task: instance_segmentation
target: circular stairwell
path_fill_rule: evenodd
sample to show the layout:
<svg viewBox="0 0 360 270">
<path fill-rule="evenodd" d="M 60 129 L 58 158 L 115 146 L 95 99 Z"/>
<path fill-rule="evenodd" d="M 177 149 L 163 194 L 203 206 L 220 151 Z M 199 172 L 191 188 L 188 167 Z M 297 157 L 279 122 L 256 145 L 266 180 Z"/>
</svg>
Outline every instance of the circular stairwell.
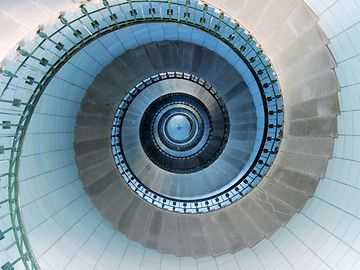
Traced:
<svg viewBox="0 0 360 270">
<path fill-rule="evenodd" d="M 334 71 L 335 63 L 326 45 L 328 41 L 321 31 L 317 23 L 317 17 L 300 1 L 285 1 L 277 3 L 271 1 L 261 8 L 261 12 L 252 12 L 264 4 L 253 1 L 227 1 L 225 5 L 219 1 L 209 1 L 210 6 L 216 6 L 228 16 L 239 21 L 258 42 L 272 64 L 281 88 L 284 104 L 284 118 L 282 140 L 277 156 L 263 180 L 245 197 L 229 206 L 212 212 L 196 215 L 178 214 L 155 208 L 140 199 L 125 184 L 121 188 L 128 191 L 123 199 L 129 204 L 120 209 L 121 216 L 127 211 L 131 218 L 123 220 L 128 222 L 134 217 L 130 224 L 112 224 L 131 238 L 163 253 L 171 253 L 180 256 L 216 256 L 229 252 L 236 252 L 246 247 L 252 247 L 265 237 L 270 237 L 277 228 L 284 226 L 293 215 L 300 211 L 309 197 L 313 196 L 318 182 L 324 175 L 328 159 L 332 157 L 334 139 L 337 135 L 336 119 L 339 109 L 337 97 L 338 85 Z M 35 168 L 46 172 L 56 168 L 55 163 L 59 162 L 58 166 L 65 166 L 64 160 L 73 159 L 71 150 L 39 149 L 33 142 L 35 137 L 37 141 L 51 140 L 49 133 L 55 133 L 54 138 L 67 138 L 71 145 L 72 136 L 71 131 L 75 121 L 64 122 L 62 118 L 56 119 L 56 115 L 66 115 L 73 118 L 88 86 L 79 117 L 82 113 L 94 116 L 92 128 L 76 126 L 77 142 L 86 141 L 95 148 L 101 144 L 94 144 L 93 139 L 109 138 L 110 130 L 104 127 L 102 119 L 96 123 L 95 118 L 99 111 L 112 116 L 119 100 L 111 106 L 103 107 L 104 104 L 86 103 L 87 97 L 96 92 L 96 84 L 111 84 L 112 76 L 105 77 L 97 76 L 101 70 L 115 59 L 115 55 L 110 55 L 99 67 L 92 70 L 85 63 L 81 63 L 81 57 L 94 57 L 93 62 L 102 61 L 89 49 L 86 53 L 81 52 L 67 63 L 44 90 L 44 94 L 36 105 L 34 115 L 28 126 L 29 133 L 25 138 L 23 149 L 22 164 L 19 175 L 23 206 L 23 219 L 33 246 L 33 251 L 44 267 L 52 264 L 49 249 L 43 249 L 50 244 L 39 236 L 38 224 L 42 224 L 42 230 L 47 231 L 55 220 L 57 209 L 56 204 L 49 204 L 40 212 L 38 221 L 31 221 L 32 213 L 42 204 L 46 205 L 47 192 L 55 188 L 49 184 L 45 184 L 35 196 L 36 188 L 30 180 L 36 175 Z M 24 101 L 31 96 L 31 91 L 36 88 L 36 84 L 30 84 L 32 76 L 39 82 L 48 69 L 36 71 L 38 63 L 30 63 L 18 72 L 10 60 L 3 62 L 1 83 L 6 84 L 9 79 L 9 74 L 17 74 L 10 85 L 16 91 L 12 92 L 4 92 L 3 98 L 11 100 L 18 98 Z M 120 176 L 114 165 L 109 149 L 97 152 L 100 163 L 92 169 L 99 172 L 111 169 L 115 178 Z M 183 229 L 184 234 L 175 236 L 179 240 L 196 235 L 189 249 L 181 240 L 172 245 L 168 240 L 174 238 L 174 228 L 192 228 L 191 230 Z M 81 90 L 76 94 L 56 90 L 58 81 L 67 81 L 69 89 L 78 87 L 81 83 Z M 80 178 L 84 181 L 80 159 L 82 154 L 79 145 L 75 144 Z M 54 94 L 57 99 L 68 100 L 71 106 L 65 107 L 49 101 Z M 135 221 L 141 217 L 140 211 L 148 216 L 149 224 Z M 68 129 L 60 130 L 50 124 L 57 120 Z M 54 162 L 40 169 L 41 161 L 50 158 Z M 65 17 L 74 18 L 82 13 L 66 12 Z M 69 268 L 74 267 L 70 257 L 64 256 Z M 92 11 L 100 6 L 90 3 L 85 6 Z M 69 212 L 72 208 L 77 212 L 75 204 L 66 204 Z M 81 195 L 79 184 L 73 191 Z M 24 189 L 34 190 L 32 194 L 25 194 Z M 81 198 L 82 205 L 78 210 L 89 202 Z M 19 53 L 17 61 L 27 58 Z M 49 54 L 56 55 L 49 44 Z M 72 65 L 78 73 L 69 72 Z M 104 139 L 102 147 L 110 147 Z M 150 234 L 141 234 L 148 227 Z M 54 179 L 60 179 L 62 175 L 55 174 Z M 131 89 L 134 85 L 130 83 L 125 90 Z M 36 197 L 36 208 L 31 202 Z M 76 169 L 73 165 L 69 175 Z M 33 152 L 42 153 L 35 157 Z M 88 82 L 82 83 L 84 76 Z M 91 156 L 91 147 L 87 147 Z M 135 217 L 129 214 L 137 212 Z M 140 227 L 132 226 L 128 227 L 138 223 Z M 55 63 L 57 56 L 50 63 Z M 15 129 L 11 126 L 9 133 Z M 58 240 L 52 238 L 53 244 Z M 111 87 L 103 89 L 111 91 Z M 90 82 L 96 77 L 91 86 Z M 13 122 L 17 119 L 14 115 Z M 71 42 L 65 46 L 71 46 Z M 128 52 L 132 51 L 130 46 Z"/>
</svg>

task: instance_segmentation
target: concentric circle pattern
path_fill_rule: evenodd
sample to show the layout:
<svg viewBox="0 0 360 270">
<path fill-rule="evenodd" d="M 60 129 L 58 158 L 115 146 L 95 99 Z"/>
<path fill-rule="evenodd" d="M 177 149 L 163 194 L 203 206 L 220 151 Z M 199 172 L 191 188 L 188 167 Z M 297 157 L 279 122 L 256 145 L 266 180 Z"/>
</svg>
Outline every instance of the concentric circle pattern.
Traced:
<svg viewBox="0 0 360 270">
<path fill-rule="evenodd" d="M 142 146 L 146 154 L 154 164 L 167 171 L 171 172 L 184 174 L 199 171 L 207 167 L 219 157 L 226 145 L 228 139 L 230 128 L 229 116 L 224 102 L 215 89 L 199 78 L 189 74 L 171 72 L 166 74 L 160 74 L 163 81 L 166 80 L 168 89 L 160 92 L 158 97 L 147 107 L 141 119 L 138 133 L 140 136 Z M 113 126 L 113 135 L 118 131 L 119 141 L 119 145 L 115 144 L 113 151 L 125 158 L 123 162 L 128 163 L 126 158 L 127 154 L 123 146 L 122 137 L 128 137 L 122 128 L 128 111 L 131 115 L 131 110 L 132 102 L 126 101 L 121 101 L 117 114 L 123 116 L 115 119 Z M 191 83 L 186 87 L 198 90 L 197 96 L 208 99 L 207 104 L 212 105 L 211 112 L 204 103 L 194 96 L 195 92 L 187 94 L 176 88 L 179 84 L 181 87 L 181 80 L 186 80 Z M 154 76 L 144 81 L 149 81 L 154 80 Z M 145 88 L 141 91 L 152 91 Z M 156 80 L 147 87 L 158 82 Z M 133 167 L 129 163 L 129 171 Z M 135 92 L 132 98 L 136 99 Z"/>
<path fill-rule="evenodd" d="M 140 131 L 140 135 L 142 139 L 143 146 L 146 148 L 152 144 L 155 144 L 157 149 L 167 156 L 180 159 L 184 159 L 197 154 L 204 146 L 209 137 L 212 128 L 210 115 L 205 106 L 198 100 L 190 95 L 179 93 L 173 93 L 161 97 L 153 102 L 146 110 L 141 122 Z M 151 150 L 147 150 L 147 154 L 151 155 Z M 146 138 L 148 137 L 152 138 L 152 140 Z"/>
<path fill-rule="evenodd" d="M 158 126 L 159 133 L 163 135 L 163 137 L 168 137 L 164 140 L 167 142 L 170 141 L 176 148 L 179 152 L 181 147 L 184 143 L 187 144 L 191 141 L 193 135 L 198 133 L 197 129 L 200 121 L 195 121 L 197 120 L 193 115 L 189 109 L 185 109 L 180 111 L 178 110 L 170 111 L 170 115 L 166 115 L 166 118 L 161 120 L 162 125 Z"/>
<path fill-rule="evenodd" d="M 204 121 L 197 110 L 189 104 L 184 104 L 181 102 L 176 102 L 164 108 L 156 115 L 156 119 L 152 125 L 151 129 L 153 129 L 154 139 L 164 144 L 168 148 L 177 152 L 184 152 L 193 148 L 197 145 L 203 136 L 204 132 Z M 145 129 L 145 120 L 143 117 L 142 125 Z M 181 154 L 186 157 L 183 153 L 179 153 Z"/>
<path fill-rule="evenodd" d="M 257 123 L 259 117 L 248 109 L 240 113 L 236 106 L 231 106 L 229 113 L 223 98 L 221 89 L 217 90 L 200 77 L 188 73 L 176 72 L 166 72 L 157 74 L 145 79 L 133 87 L 121 102 L 116 111 L 112 129 L 112 149 L 116 165 L 127 184 L 140 196 L 158 207 L 176 212 L 189 213 L 205 212 L 218 209 L 239 199 L 255 186 L 254 180 L 247 177 L 255 177 L 260 181 L 262 175 L 256 171 L 255 166 L 267 167 L 263 160 L 259 159 L 262 155 L 276 155 L 276 150 L 270 151 L 264 147 L 266 143 L 279 142 L 279 139 L 267 135 L 271 129 L 276 128 L 271 124 L 266 125 L 269 121 L 269 115 L 262 113 L 263 122 Z M 232 154 L 231 150 L 236 144 L 237 140 L 244 140 L 244 136 L 249 153 L 247 162 L 243 162 Z M 221 178 L 215 172 L 221 170 L 221 159 L 230 161 L 233 167 L 233 173 Z M 158 178 L 149 180 L 144 173 L 144 164 L 148 170 L 157 171 Z M 268 102 L 272 102 L 274 98 L 260 99 L 263 112 L 267 111 Z M 245 130 L 239 128 L 246 127 L 237 125 L 242 122 L 256 124 L 251 126 L 247 126 Z M 241 94 L 238 99 L 233 97 L 233 104 L 241 104 Z M 243 119 L 237 121 L 231 129 L 231 114 L 234 119 Z M 245 134 L 252 134 L 261 139 L 259 142 Z M 270 112 L 270 116 L 279 116 L 279 112 Z M 212 186 L 211 182 L 218 183 Z"/>
</svg>

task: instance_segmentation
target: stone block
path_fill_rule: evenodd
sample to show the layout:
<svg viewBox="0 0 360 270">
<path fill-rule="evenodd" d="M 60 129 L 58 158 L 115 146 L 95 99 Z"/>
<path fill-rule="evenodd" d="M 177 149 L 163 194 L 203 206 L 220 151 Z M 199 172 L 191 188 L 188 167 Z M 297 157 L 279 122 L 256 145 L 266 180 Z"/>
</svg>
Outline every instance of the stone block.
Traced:
<svg viewBox="0 0 360 270">
<path fill-rule="evenodd" d="M 300 191 L 292 188 L 281 183 L 271 178 L 272 179 L 264 179 L 259 186 L 259 190 L 260 189 L 272 195 L 277 198 L 283 202 L 291 208 L 295 209 L 296 211 L 300 211 L 306 202 L 308 198 L 307 194 Z"/>
<path fill-rule="evenodd" d="M 276 219 L 276 218 L 277 217 L 268 215 L 267 211 L 266 211 L 254 200 L 253 200 L 252 196 L 246 196 L 240 200 L 239 207 L 241 207 L 243 213 L 247 213 L 244 216 L 251 220 L 255 227 L 259 229 L 262 233 L 265 236 L 269 236 L 278 228 L 281 223 L 281 221 Z"/>
<path fill-rule="evenodd" d="M 283 152 L 279 152 L 276 159 L 275 158 L 274 164 L 292 171 L 296 171 L 296 172 L 310 175 L 316 177 L 320 177 L 320 178 L 324 176 L 327 165 L 328 159 L 327 157 L 313 156 L 300 154 Z"/>
<path fill-rule="evenodd" d="M 300 191 L 310 196 L 314 194 L 320 178 L 297 172 L 288 170 L 278 166 L 274 164 L 266 175 L 270 178 L 280 182 L 287 187 L 293 189 Z M 265 178 L 263 181 L 267 180 Z"/>
<path fill-rule="evenodd" d="M 79 142 L 75 142 L 74 144 L 74 148 L 77 156 L 85 155 L 94 152 L 105 149 L 107 149 L 111 148 L 111 142 L 109 137 L 107 138 L 103 138 L 95 140 Z"/>
<path fill-rule="evenodd" d="M 217 257 L 215 256 L 220 256 L 230 251 L 229 250 L 229 249 L 226 239 L 222 233 L 221 226 L 218 222 L 218 219 L 216 219 L 215 215 L 211 215 L 207 214 L 205 215 L 201 215 L 201 218 L 203 226 L 204 232 L 209 242 L 209 244 L 212 256 Z"/>
<path fill-rule="evenodd" d="M 285 121 L 307 119 L 323 117 L 329 117 L 339 115 L 340 109 L 337 95 L 335 94 L 331 95 L 317 99 L 314 99 L 293 105 L 287 106 L 285 108 Z"/>
<path fill-rule="evenodd" d="M 280 151 L 292 153 L 297 153 L 307 155 L 318 156 L 330 158 L 332 156 L 334 144 L 334 139 L 329 137 L 286 137 L 282 139 L 280 147 Z"/>
<path fill-rule="evenodd" d="M 337 137 L 337 120 L 336 116 L 332 117 L 328 117 L 308 119 L 301 120 L 287 121 L 285 123 L 283 133 L 285 137 L 298 137 L 296 136 L 303 137 Z"/>
</svg>

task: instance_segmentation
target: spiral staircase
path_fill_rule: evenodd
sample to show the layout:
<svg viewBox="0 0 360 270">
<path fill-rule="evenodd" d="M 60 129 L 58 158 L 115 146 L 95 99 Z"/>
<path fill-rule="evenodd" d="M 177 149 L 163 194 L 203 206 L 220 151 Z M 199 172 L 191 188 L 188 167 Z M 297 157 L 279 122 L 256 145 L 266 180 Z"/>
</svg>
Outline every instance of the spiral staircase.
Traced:
<svg viewBox="0 0 360 270">
<path fill-rule="evenodd" d="M 360 17 L 360 3 L 355 1 L 252 1 L 248 0 L 208 1 L 109 1 L 74 2 L 68 1 L 4 2 L 0 12 L 4 41 L 0 41 L 0 52 L 4 58 L 1 64 L 0 86 L 1 94 L 1 138 L 0 269 L 332 269 L 360 269 L 359 172 L 357 111 L 359 102 L 357 66 L 360 49 L 357 34 Z"/>
</svg>

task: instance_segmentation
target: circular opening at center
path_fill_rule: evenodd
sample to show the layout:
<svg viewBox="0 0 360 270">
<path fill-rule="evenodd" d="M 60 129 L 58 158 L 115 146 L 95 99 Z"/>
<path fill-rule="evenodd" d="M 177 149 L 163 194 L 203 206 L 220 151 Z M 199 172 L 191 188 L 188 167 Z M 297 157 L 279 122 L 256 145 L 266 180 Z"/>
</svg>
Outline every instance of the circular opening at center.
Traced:
<svg viewBox="0 0 360 270">
<path fill-rule="evenodd" d="M 165 131 L 168 138 L 172 141 L 177 143 L 181 143 L 185 142 L 191 137 L 192 133 L 193 125 L 190 118 L 184 114 L 178 113 L 169 117 L 166 122 L 165 127 Z"/>
</svg>

